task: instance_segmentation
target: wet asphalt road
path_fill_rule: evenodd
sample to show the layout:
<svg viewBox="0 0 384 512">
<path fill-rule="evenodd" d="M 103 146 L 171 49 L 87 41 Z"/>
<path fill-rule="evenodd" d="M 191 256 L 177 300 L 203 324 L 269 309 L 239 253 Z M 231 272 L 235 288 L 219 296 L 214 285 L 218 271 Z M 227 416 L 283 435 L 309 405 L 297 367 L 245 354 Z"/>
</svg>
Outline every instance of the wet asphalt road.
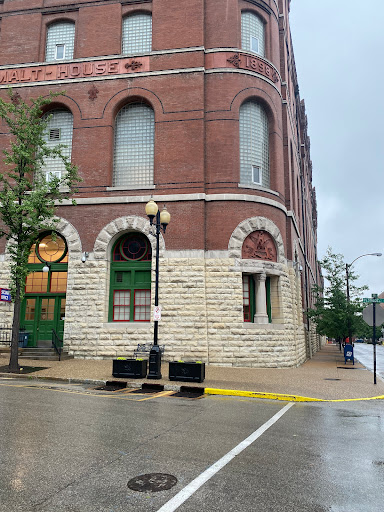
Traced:
<svg viewBox="0 0 384 512">
<path fill-rule="evenodd" d="M 251 511 L 270 512 L 378 512 L 383 510 L 384 446 L 384 409 L 382 401 L 369 401 L 326 403 L 294 403 L 287 411 L 285 402 L 226 397 L 178 398 L 162 395 L 133 394 L 126 391 L 111 393 L 89 390 L 80 386 L 34 383 L 0 379 L 0 512 L 158 512 L 172 512 L 170 500 L 196 478 L 208 470 L 210 478 L 197 486 L 195 490 L 177 510 L 181 512 Z M 127 483 L 133 477 L 149 473 L 164 473 L 177 477 L 177 484 L 170 489 L 158 492 L 137 492 L 128 488 Z M 212 465 L 227 454 L 279 412 L 284 414 L 217 472 L 213 472 Z"/>
<path fill-rule="evenodd" d="M 373 372 L 374 362 L 374 353 L 372 344 L 358 343 L 354 343 L 354 354 L 355 358 L 359 360 L 368 369 Z M 384 381 L 384 345 L 376 345 L 376 376 Z"/>
</svg>

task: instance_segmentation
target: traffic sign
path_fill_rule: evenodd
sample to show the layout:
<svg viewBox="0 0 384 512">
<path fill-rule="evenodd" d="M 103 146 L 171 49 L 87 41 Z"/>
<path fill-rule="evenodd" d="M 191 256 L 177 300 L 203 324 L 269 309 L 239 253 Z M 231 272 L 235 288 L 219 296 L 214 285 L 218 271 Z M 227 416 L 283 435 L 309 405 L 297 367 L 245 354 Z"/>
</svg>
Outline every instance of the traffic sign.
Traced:
<svg viewBox="0 0 384 512">
<path fill-rule="evenodd" d="M 363 318 L 364 320 L 368 325 L 373 326 L 373 304 L 368 305 L 363 311 Z M 384 323 L 384 309 L 380 307 L 376 307 L 376 315 L 375 313 L 376 326 L 379 326 Z"/>
<path fill-rule="evenodd" d="M 161 319 L 161 307 L 159 304 L 158 306 L 154 306 L 153 314 L 154 320 L 155 321 L 160 321 Z"/>
<path fill-rule="evenodd" d="M 384 298 L 363 298 L 363 303 L 384 303 Z"/>
</svg>

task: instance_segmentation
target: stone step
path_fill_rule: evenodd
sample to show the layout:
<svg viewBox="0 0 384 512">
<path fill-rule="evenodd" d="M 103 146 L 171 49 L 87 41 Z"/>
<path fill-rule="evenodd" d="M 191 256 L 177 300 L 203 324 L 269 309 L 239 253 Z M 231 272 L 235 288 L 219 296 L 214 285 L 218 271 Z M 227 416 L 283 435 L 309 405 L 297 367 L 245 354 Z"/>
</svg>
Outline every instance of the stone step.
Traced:
<svg viewBox="0 0 384 512">
<path fill-rule="evenodd" d="M 40 347 L 32 347 L 30 348 L 24 348 L 20 350 L 19 359 L 45 360 L 59 360 L 59 356 L 55 350 L 43 347 L 39 348 Z M 61 355 L 61 360 L 70 359 L 74 356 L 70 356 L 67 352 L 63 351 Z"/>
</svg>

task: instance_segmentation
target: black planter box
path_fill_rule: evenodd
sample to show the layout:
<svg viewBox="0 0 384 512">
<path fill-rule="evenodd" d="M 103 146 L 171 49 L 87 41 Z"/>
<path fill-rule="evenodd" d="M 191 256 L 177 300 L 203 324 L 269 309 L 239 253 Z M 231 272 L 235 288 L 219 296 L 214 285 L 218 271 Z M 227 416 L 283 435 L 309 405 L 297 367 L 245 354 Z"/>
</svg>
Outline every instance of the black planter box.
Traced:
<svg viewBox="0 0 384 512">
<path fill-rule="evenodd" d="M 113 362 L 113 369 L 112 374 L 114 377 L 127 378 L 145 378 L 147 374 L 147 366 L 148 360 L 126 359 L 125 360 L 121 359 L 114 359 Z"/>
<path fill-rule="evenodd" d="M 187 362 L 169 362 L 169 380 L 174 380 L 188 382 L 203 382 L 205 378 L 205 363 Z"/>
</svg>

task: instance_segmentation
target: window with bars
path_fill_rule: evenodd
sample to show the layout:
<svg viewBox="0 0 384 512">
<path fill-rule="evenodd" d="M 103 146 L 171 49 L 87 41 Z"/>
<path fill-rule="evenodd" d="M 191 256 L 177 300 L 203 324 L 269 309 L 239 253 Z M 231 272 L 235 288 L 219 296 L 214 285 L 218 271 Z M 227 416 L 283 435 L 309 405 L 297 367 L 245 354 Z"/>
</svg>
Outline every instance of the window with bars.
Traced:
<svg viewBox="0 0 384 512">
<path fill-rule="evenodd" d="M 268 188 L 270 187 L 269 152 L 269 126 L 267 114 L 262 106 L 256 102 L 249 101 L 240 106 L 239 121 L 240 165 L 240 184 L 248 185 L 259 184 Z"/>
<path fill-rule="evenodd" d="M 255 14 L 251 12 L 247 11 L 242 13 L 241 18 L 241 41 L 242 49 L 250 51 L 258 54 L 265 57 L 265 29 L 263 21 Z"/>
<path fill-rule="evenodd" d="M 72 59 L 74 52 L 75 24 L 72 22 L 57 22 L 49 26 L 47 30 L 46 45 L 46 62 L 58 60 Z"/>
<path fill-rule="evenodd" d="M 112 248 L 110 289 L 111 287 L 109 321 L 117 322 L 120 321 L 150 322 L 151 300 L 151 261 L 152 255 L 150 242 L 143 234 L 135 232 L 131 232 L 119 238 Z"/>
<path fill-rule="evenodd" d="M 115 124 L 114 161 L 113 186 L 125 187 L 132 187 L 149 186 L 153 185 L 154 163 L 154 130 L 155 122 L 153 109 L 147 105 L 134 103 L 125 106 L 117 113 Z"/>
<path fill-rule="evenodd" d="M 47 130 L 44 137 L 48 147 L 53 148 L 59 144 L 63 144 L 62 152 L 65 157 L 71 158 L 73 129 L 73 117 L 71 112 L 67 110 L 54 110 L 46 114 L 45 117 L 50 118 L 48 122 Z M 65 170 L 64 162 L 59 158 L 51 156 L 44 158 L 43 172 L 44 171 L 47 181 L 51 180 L 54 176 L 60 178 Z"/>
<path fill-rule="evenodd" d="M 123 18 L 122 29 L 122 54 L 132 54 L 136 55 L 142 53 L 146 53 L 152 51 L 152 18 L 151 14 L 145 13 L 137 13 Z"/>
</svg>

